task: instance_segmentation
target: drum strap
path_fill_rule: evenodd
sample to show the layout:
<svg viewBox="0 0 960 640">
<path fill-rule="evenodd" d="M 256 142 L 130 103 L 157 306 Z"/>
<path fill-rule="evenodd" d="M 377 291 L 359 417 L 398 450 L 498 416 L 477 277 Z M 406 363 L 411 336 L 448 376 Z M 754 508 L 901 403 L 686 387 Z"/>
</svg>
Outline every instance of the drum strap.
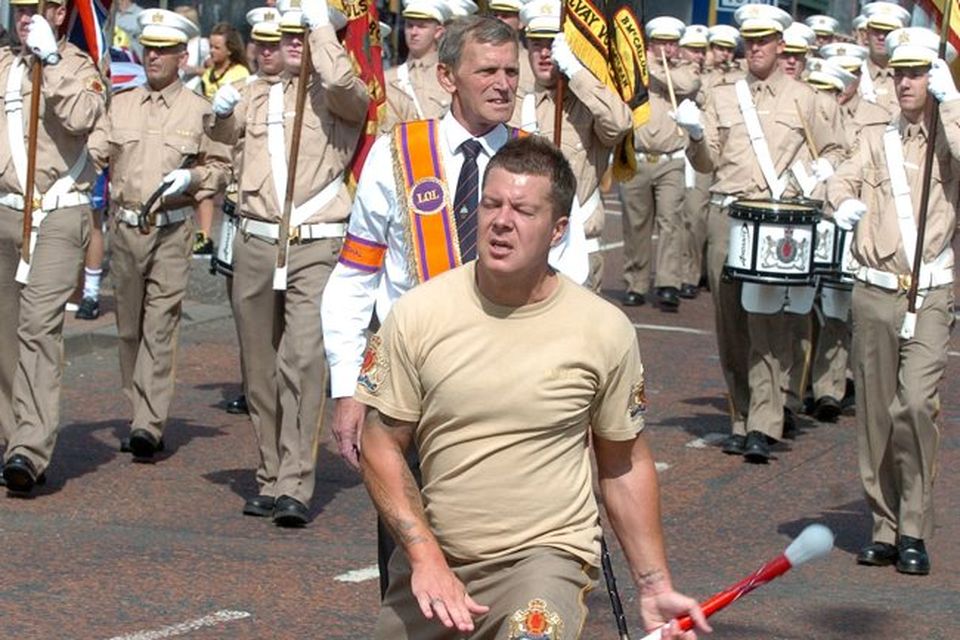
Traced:
<svg viewBox="0 0 960 640">
<path fill-rule="evenodd" d="M 869 102 L 876 104 L 877 102 L 877 96 L 873 80 L 869 72 L 869 68 L 866 60 L 864 60 L 861 65 L 861 71 L 859 87 L 858 89 L 861 97 Z"/>
<path fill-rule="evenodd" d="M 418 119 L 424 119 L 424 115 L 414 88 L 410 79 L 409 65 L 405 62 L 397 68 L 397 78 L 401 88 L 411 99 L 415 107 Z"/>
<path fill-rule="evenodd" d="M 530 92 L 523 97 L 521 105 L 521 123 L 520 128 L 525 131 L 534 134 L 539 133 L 539 124 L 537 120 L 536 107 L 536 96 L 535 92 Z"/>
<path fill-rule="evenodd" d="M 757 160 L 774 200 L 779 200 L 785 189 L 785 182 L 778 177 L 774 165 L 748 84 L 745 80 L 740 80 L 735 83 L 736 92 L 739 105 L 750 140 Z"/>
<path fill-rule="evenodd" d="M 908 263 L 912 270 L 916 246 L 918 232 L 915 219 L 910 189 L 905 170 L 903 149 L 899 129 L 895 124 L 889 124 L 886 129 L 883 139 L 887 169 L 890 177 L 897 219 L 905 252 Z"/>
</svg>

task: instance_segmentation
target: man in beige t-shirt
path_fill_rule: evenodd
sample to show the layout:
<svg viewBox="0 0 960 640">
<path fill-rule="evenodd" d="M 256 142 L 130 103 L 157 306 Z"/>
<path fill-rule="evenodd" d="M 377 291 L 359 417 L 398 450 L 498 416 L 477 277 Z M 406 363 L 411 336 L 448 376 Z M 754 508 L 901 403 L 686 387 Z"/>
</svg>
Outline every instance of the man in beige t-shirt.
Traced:
<svg viewBox="0 0 960 640">
<path fill-rule="evenodd" d="M 492 158 L 486 172 L 478 217 L 478 260 L 439 276 L 402 296 L 369 345 L 355 398 L 373 407 L 362 435 L 362 470 L 370 495 L 401 546 L 391 557 L 391 580 L 373 636 L 382 639 L 481 638 L 578 637 L 587 616 L 582 597 L 597 582 L 599 559 L 598 509 L 591 489 L 590 442 L 596 457 L 601 489 L 612 522 L 638 584 L 645 623 L 650 630 L 689 610 L 705 625 L 695 602 L 672 591 L 660 531 L 656 471 L 642 432 L 644 404 L 643 377 L 635 331 L 622 312 L 548 267 L 548 251 L 563 235 L 575 190 L 573 172 L 561 153 L 539 136 L 510 141 Z M 402 455 L 412 440 L 420 452 L 423 487 L 419 491 Z M 669 628 L 663 637 L 694 637 Z"/>
</svg>

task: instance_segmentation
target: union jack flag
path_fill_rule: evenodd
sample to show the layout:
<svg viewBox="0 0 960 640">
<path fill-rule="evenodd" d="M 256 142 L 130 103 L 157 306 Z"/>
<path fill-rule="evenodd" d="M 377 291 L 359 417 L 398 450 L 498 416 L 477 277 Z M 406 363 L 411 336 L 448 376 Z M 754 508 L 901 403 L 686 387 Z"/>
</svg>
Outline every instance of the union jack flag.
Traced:
<svg viewBox="0 0 960 640">
<path fill-rule="evenodd" d="M 67 28 L 67 34 L 69 41 L 88 53 L 99 68 L 101 61 L 107 49 L 111 46 L 110 37 L 106 32 L 110 13 L 111 0 L 71 0 L 71 10 Z"/>
</svg>

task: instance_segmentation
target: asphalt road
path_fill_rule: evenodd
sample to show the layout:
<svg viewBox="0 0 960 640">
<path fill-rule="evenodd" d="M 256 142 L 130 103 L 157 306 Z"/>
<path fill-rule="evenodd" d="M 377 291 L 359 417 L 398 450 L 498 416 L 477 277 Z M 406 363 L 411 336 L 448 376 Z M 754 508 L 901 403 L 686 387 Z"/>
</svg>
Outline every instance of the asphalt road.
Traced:
<svg viewBox="0 0 960 640">
<path fill-rule="evenodd" d="M 177 368 L 178 390 L 166 434 L 167 452 L 153 464 L 136 464 L 117 450 L 117 439 L 127 432 L 128 407 L 120 393 L 111 312 L 93 324 L 68 320 L 61 435 L 46 486 L 29 499 L 0 496 L 0 627 L 5 638 L 149 639 L 169 637 L 259 639 L 314 638 L 337 640 L 368 638 L 377 609 L 374 512 L 359 478 L 339 460 L 325 432 L 310 526 L 294 532 L 239 514 L 244 498 L 254 493 L 255 442 L 248 419 L 224 414 L 221 405 L 239 391 L 238 347 L 222 284 L 197 261 L 186 306 Z M 715 442 L 728 428 L 709 297 L 706 293 L 669 315 L 648 306 L 628 311 L 637 326 L 648 378 L 648 432 L 660 469 L 664 521 L 675 584 L 700 600 L 749 573 L 780 552 L 807 523 L 822 522 L 836 531 L 836 548 L 828 559 L 800 568 L 748 596 L 716 616 L 714 639 L 960 639 L 960 534 L 960 454 L 958 374 L 960 347 L 954 338 L 943 391 L 943 433 L 936 499 L 939 514 L 937 534 L 929 543 L 934 572 L 926 578 L 904 577 L 889 568 L 858 568 L 853 557 L 871 531 L 856 468 L 855 420 L 847 416 L 834 426 L 802 420 L 800 435 L 779 449 L 771 465 L 754 466 L 721 454 Z M 584 639 L 617 638 L 606 593 L 602 586 L 587 600 L 592 611 Z M 606 293 L 615 300 L 620 294 L 619 218 L 614 210 L 608 219 Z M 635 592 L 615 543 L 614 562 L 633 638 L 642 638 Z"/>
</svg>

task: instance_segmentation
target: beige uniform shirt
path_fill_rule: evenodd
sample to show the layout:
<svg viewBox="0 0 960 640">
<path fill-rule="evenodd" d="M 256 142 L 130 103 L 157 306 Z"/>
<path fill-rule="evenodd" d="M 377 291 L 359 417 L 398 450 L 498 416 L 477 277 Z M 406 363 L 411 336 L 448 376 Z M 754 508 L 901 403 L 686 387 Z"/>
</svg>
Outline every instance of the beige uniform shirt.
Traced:
<svg viewBox="0 0 960 640">
<path fill-rule="evenodd" d="M 353 70 L 349 57 L 337 39 L 332 27 L 327 26 L 312 30 L 309 37 L 311 57 L 315 72 L 309 83 L 296 171 L 294 204 L 300 206 L 332 182 L 342 176 L 354 154 L 366 117 L 369 98 L 366 87 Z M 274 82 L 284 83 L 284 104 L 285 158 L 289 158 L 292 141 L 298 78 L 287 73 L 277 78 L 260 78 L 245 87 L 235 111 L 227 118 L 210 118 L 209 133 L 214 140 L 234 146 L 240 137 L 244 138 L 244 162 L 240 185 L 243 216 L 276 223 L 282 219 L 282 211 L 273 182 L 272 160 L 268 151 L 269 90 Z M 336 222 L 347 219 L 351 199 L 344 184 L 332 202 L 311 216 L 305 223 Z"/>
<path fill-rule="evenodd" d="M 392 131 L 395 126 L 402 122 L 414 121 L 419 119 L 417 114 L 416 107 L 412 99 L 404 92 L 388 90 L 387 96 L 382 113 L 382 116 L 378 124 L 378 133 L 383 134 Z"/>
<path fill-rule="evenodd" d="M 843 155 L 837 109 L 827 114 L 812 88 L 776 70 L 763 82 L 748 72 L 746 77 L 777 175 L 781 176 L 796 160 L 809 157 L 803 148 L 806 143 L 799 113 L 804 113 L 819 155 L 836 167 Z M 704 113 L 704 137 L 698 141 L 691 140 L 686 153 L 694 168 L 701 173 L 715 172 L 715 180 L 710 192 L 742 198 L 769 198 L 771 194 L 750 141 L 736 94 L 735 83 L 717 85 L 707 97 Z M 790 197 L 799 194 L 795 183 L 791 179 L 783 196 Z"/>
<path fill-rule="evenodd" d="M 110 167 L 111 201 L 118 206 L 137 211 L 158 187 L 167 173 L 178 168 L 185 157 L 191 155 L 198 156 L 191 168 L 191 182 L 185 194 L 158 201 L 158 209 L 171 209 L 193 204 L 194 200 L 212 197 L 225 187 L 229 173 L 231 150 L 226 144 L 212 142 L 203 132 L 204 120 L 211 112 L 210 103 L 176 81 L 160 91 L 154 91 L 145 85 L 121 92 L 113 96 L 107 115 L 100 120 L 89 141 L 90 153 L 99 168 Z"/>
<path fill-rule="evenodd" d="M 883 108 L 862 98 L 858 93 L 854 93 L 850 100 L 839 107 L 842 129 L 844 136 L 844 148 L 849 153 L 854 149 L 864 128 L 871 125 L 885 125 L 890 120 L 890 114 Z"/>
<path fill-rule="evenodd" d="M 860 199 L 869 209 L 855 228 L 854 256 L 865 266 L 900 274 L 910 273 L 909 263 L 902 242 L 886 159 L 883 138 L 886 126 L 867 126 L 861 133 L 860 140 L 849 159 L 841 165 L 828 183 L 828 200 L 831 211 L 848 198 Z M 957 209 L 960 198 L 960 101 L 953 101 L 940 106 L 941 128 L 937 138 L 923 253 L 924 261 L 932 261 L 952 243 L 957 222 Z M 918 219 L 921 196 L 923 166 L 927 145 L 927 132 L 924 124 L 910 124 L 899 114 L 892 121 L 898 128 L 902 141 L 906 174 L 912 198 L 914 217 Z"/>
<path fill-rule="evenodd" d="M 884 109 L 891 115 L 899 111 L 899 108 L 895 92 L 894 71 L 892 67 L 881 68 L 868 58 L 867 61 L 867 72 L 872 80 L 876 97 L 876 104 Z M 861 79 L 861 88 L 864 82 Z"/>
<path fill-rule="evenodd" d="M 611 149 L 631 130 L 632 116 L 628 106 L 614 93 L 587 70 L 581 70 L 568 81 L 568 93 L 563 106 L 561 147 L 577 179 L 577 198 L 579 203 L 584 204 L 598 187 L 600 178 L 608 167 Z M 533 93 L 539 134 L 553 141 L 555 113 L 555 89 L 537 85 Z M 604 211 L 601 203 L 585 225 L 586 237 L 594 237 L 602 227 Z M 510 124 L 518 128 L 523 125 L 523 98 L 516 101 L 514 114 Z"/>
<path fill-rule="evenodd" d="M 532 70 L 529 57 L 529 50 L 527 44 L 521 40 L 519 48 L 519 60 L 518 58 L 519 70 L 518 83 L 516 95 L 518 100 L 528 93 L 533 92 L 536 84 L 536 78 Z"/>
<path fill-rule="evenodd" d="M 69 43 L 61 43 L 59 50 L 62 56 L 59 64 L 43 66 L 40 106 L 40 123 L 37 140 L 36 188 L 44 194 L 59 178 L 67 174 L 81 156 L 87 153 L 87 138 L 105 110 L 105 88 L 90 58 L 77 47 Z M 25 185 L 21 185 L 14 166 L 8 138 L 7 117 L 0 112 L 0 192 L 23 194 Z M 32 88 L 30 67 L 36 58 L 31 55 L 25 57 L 28 66 L 23 75 L 23 119 L 24 143 L 29 150 L 28 130 Z M 10 70 L 18 59 L 7 50 L 8 54 L 0 57 L 0 99 L 4 95 Z M 89 191 L 96 174 L 94 163 L 88 163 L 76 181 L 74 191 Z"/>
<path fill-rule="evenodd" d="M 408 70 L 410 84 L 416 96 L 415 104 L 419 104 L 422 115 L 416 115 L 416 108 L 414 108 L 415 117 L 410 119 L 438 119 L 450 108 L 451 98 L 449 93 L 441 87 L 437 78 L 438 57 L 435 51 L 419 59 L 409 59 L 404 63 Z M 387 89 L 387 102 L 395 102 L 403 99 L 396 96 L 397 92 L 407 95 L 408 90 L 398 78 L 399 65 L 385 71 L 385 81 Z M 395 107 L 395 112 L 402 113 L 405 108 L 398 103 Z"/>
<path fill-rule="evenodd" d="M 649 92 L 650 118 L 644 125 L 635 130 L 635 147 L 637 151 L 649 153 L 672 153 L 683 149 L 687 142 L 687 137 L 668 114 L 673 108 L 669 95 L 666 76 L 663 65 L 659 60 L 649 56 L 650 83 Z M 670 62 L 670 76 L 673 84 L 677 105 L 685 98 L 694 98 L 700 89 L 700 77 L 696 66 L 686 61 Z"/>
<path fill-rule="evenodd" d="M 475 261 L 416 287 L 399 299 L 368 348 L 354 398 L 397 420 L 416 423 L 415 439 L 421 459 L 423 501 L 428 522 L 447 558 L 459 562 L 476 562 L 535 547 L 552 546 L 598 566 L 599 532 L 587 433 L 612 441 L 630 441 L 643 429 L 644 394 L 643 373 L 635 331 L 625 316 L 611 304 L 562 276 L 557 290 L 544 301 L 517 308 L 501 307 L 484 298 L 475 284 Z"/>
</svg>

